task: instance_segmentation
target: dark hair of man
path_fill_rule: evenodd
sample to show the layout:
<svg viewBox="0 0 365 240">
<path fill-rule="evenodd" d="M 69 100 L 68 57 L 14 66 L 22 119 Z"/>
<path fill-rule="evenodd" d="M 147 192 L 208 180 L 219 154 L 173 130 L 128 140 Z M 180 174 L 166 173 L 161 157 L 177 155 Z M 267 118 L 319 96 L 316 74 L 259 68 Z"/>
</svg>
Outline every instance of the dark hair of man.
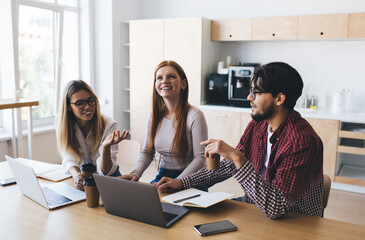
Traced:
<svg viewBox="0 0 365 240">
<path fill-rule="evenodd" d="M 301 96 L 303 87 L 303 82 L 301 77 L 299 73 L 292 67 L 286 63 L 282 62 L 271 62 L 260 67 L 256 69 L 252 77 L 250 84 L 254 89 L 258 91 L 262 91 L 267 93 L 271 93 L 274 98 L 280 93 L 284 93 L 286 97 L 284 102 L 284 106 L 288 109 L 293 109 L 296 103 L 297 99 Z"/>
</svg>

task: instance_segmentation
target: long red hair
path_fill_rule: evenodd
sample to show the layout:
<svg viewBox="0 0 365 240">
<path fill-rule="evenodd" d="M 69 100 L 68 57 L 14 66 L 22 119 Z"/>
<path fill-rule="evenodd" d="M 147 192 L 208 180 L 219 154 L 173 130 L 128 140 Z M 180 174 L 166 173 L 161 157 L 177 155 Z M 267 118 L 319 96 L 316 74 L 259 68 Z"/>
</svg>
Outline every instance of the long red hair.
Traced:
<svg viewBox="0 0 365 240">
<path fill-rule="evenodd" d="M 188 101 L 188 96 L 189 90 L 187 78 L 185 73 L 181 66 L 177 63 L 173 61 L 162 61 L 156 68 L 154 74 L 154 87 L 156 82 L 156 77 L 157 71 L 161 68 L 166 66 L 170 66 L 176 69 L 181 80 L 186 80 L 186 88 L 181 90 L 179 101 L 175 109 L 175 116 L 173 121 L 173 125 L 175 128 L 175 134 L 171 145 L 171 149 L 178 158 L 178 162 L 180 166 L 184 166 L 187 164 L 184 160 L 188 150 L 188 144 L 186 132 L 187 124 L 187 119 L 188 109 L 190 105 Z M 158 93 L 153 86 L 152 103 L 152 109 L 150 125 L 150 132 L 148 142 L 148 151 L 153 154 L 154 148 L 154 140 L 156 135 L 157 129 L 164 117 L 167 112 L 167 109 L 164 103 L 163 99 Z"/>
</svg>

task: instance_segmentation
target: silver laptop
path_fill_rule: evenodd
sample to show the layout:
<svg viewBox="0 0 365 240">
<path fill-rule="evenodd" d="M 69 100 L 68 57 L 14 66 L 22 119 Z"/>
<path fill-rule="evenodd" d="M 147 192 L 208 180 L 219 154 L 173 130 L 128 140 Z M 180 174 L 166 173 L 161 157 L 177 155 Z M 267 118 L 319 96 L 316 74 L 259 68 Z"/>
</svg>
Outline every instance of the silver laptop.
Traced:
<svg viewBox="0 0 365 240">
<path fill-rule="evenodd" d="M 94 178 L 105 208 L 107 213 L 134 220 L 166 228 L 170 226 L 181 218 L 191 210 L 187 208 L 162 202 L 160 200 L 156 187 L 149 184 L 139 182 L 135 182 L 122 179 L 94 174 Z"/>
<path fill-rule="evenodd" d="M 44 207 L 50 210 L 84 200 L 86 199 L 85 193 L 74 188 L 64 183 L 56 183 L 50 184 L 44 187 L 41 187 L 34 171 L 32 168 L 24 164 L 18 159 L 14 159 L 8 156 L 5 156 L 8 163 L 17 183 L 22 194 L 23 194 Z"/>
</svg>

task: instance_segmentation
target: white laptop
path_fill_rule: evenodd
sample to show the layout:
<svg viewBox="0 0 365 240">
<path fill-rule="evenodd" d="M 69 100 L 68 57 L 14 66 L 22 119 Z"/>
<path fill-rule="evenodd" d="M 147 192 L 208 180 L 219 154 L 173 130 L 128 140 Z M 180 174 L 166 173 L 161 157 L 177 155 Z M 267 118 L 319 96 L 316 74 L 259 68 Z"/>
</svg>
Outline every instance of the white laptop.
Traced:
<svg viewBox="0 0 365 240">
<path fill-rule="evenodd" d="M 85 193 L 76 189 L 71 186 L 61 182 L 57 183 L 50 184 L 42 188 L 39 183 L 33 168 L 30 167 L 22 163 L 20 160 L 11 158 L 11 157 L 5 155 L 7 161 L 18 185 L 21 192 L 23 194 L 44 207 L 50 210 L 84 200 L 86 199 Z"/>
<path fill-rule="evenodd" d="M 108 176 L 104 176 L 93 174 L 106 211 L 107 213 L 134 220 L 166 228 L 169 227 L 180 219 L 191 210 L 188 208 L 167 203 L 161 202 L 157 191 L 157 188 L 149 184 L 139 182 L 135 182 Z"/>
</svg>

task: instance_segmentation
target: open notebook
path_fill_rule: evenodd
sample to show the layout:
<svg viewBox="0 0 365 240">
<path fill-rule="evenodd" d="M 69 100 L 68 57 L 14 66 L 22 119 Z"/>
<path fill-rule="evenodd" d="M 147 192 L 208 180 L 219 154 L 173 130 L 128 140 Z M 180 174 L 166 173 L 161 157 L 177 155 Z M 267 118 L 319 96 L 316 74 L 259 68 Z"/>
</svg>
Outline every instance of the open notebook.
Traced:
<svg viewBox="0 0 365 240">
<path fill-rule="evenodd" d="M 38 177 L 55 182 L 57 182 L 62 181 L 71 177 L 71 175 L 65 171 L 61 164 L 53 164 L 29 159 L 21 158 L 15 158 L 19 161 L 25 165 L 29 167 L 33 168 L 34 171 L 37 177 Z M 2 162 L 1 164 L 5 169 L 4 172 L 7 173 L 1 176 L 1 179 L 9 179 L 14 177 L 11 171 L 7 162 Z"/>
<path fill-rule="evenodd" d="M 211 192 L 211 193 L 203 191 L 193 188 L 188 188 L 190 189 L 183 190 L 173 194 L 163 197 L 162 200 L 163 200 L 170 203 L 182 206 L 194 207 L 205 208 L 209 207 L 215 204 L 230 198 L 234 196 L 234 194 L 227 193 L 223 192 Z"/>
</svg>

